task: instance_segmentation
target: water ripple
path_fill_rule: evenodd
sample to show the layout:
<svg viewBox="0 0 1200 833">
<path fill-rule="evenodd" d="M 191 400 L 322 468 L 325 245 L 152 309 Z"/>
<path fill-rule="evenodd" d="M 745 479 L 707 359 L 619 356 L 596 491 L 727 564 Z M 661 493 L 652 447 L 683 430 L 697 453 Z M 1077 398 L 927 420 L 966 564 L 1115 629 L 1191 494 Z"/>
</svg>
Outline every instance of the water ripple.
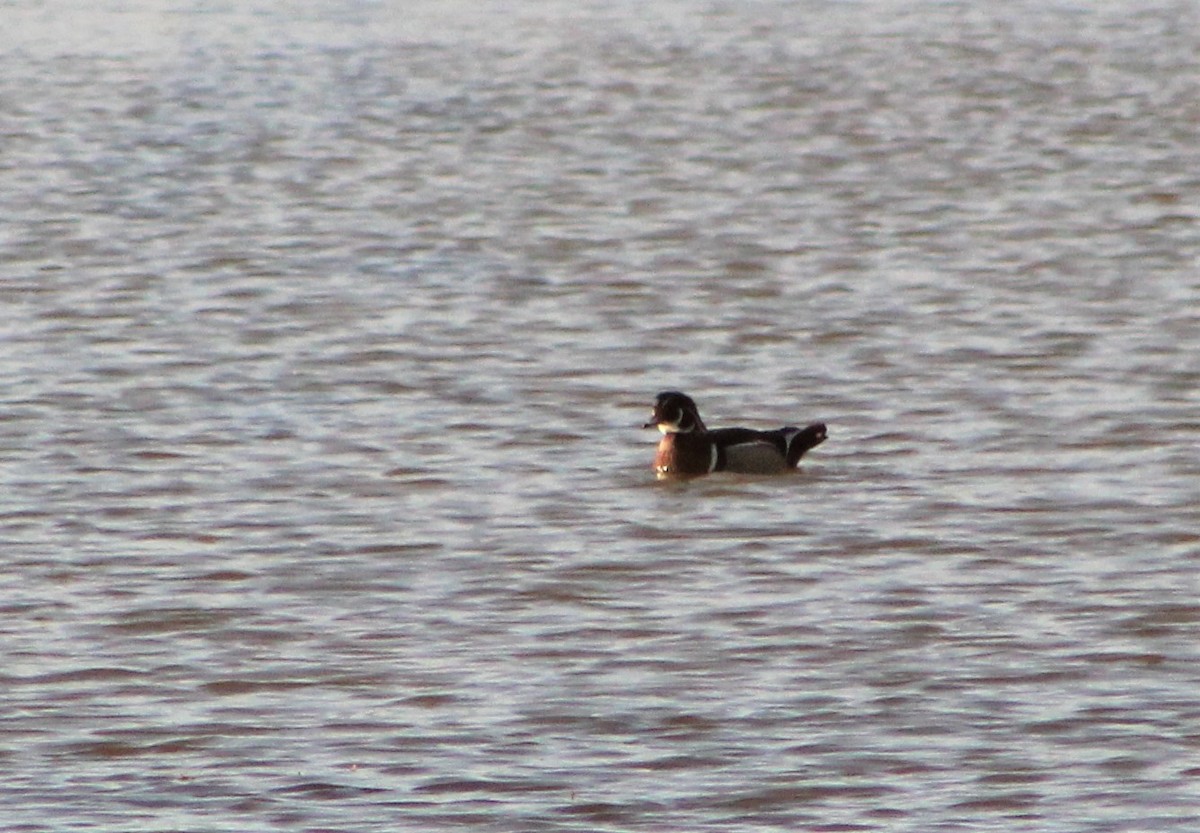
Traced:
<svg viewBox="0 0 1200 833">
<path fill-rule="evenodd" d="M 432 4 L 234 8 L 169 14 L 151 1 L 77 13 L 68 28 L 37 4 L 9 3 L 11 48 L 0 57 L 6 108 L 0 423 L 4 723 L 0 799 L 11 827 L 275 829 L 700 830 L 1194 829 L 1196 802 L 1198 446 L 1195 13 L 1178 5 L 787 3 Z M 788 476 L 656 482 L 649 469 L 657 434 L 639 429 L 655 391 L 689 390 L 712 424 L 827 421 L 831 439 Z"/>
</svg>

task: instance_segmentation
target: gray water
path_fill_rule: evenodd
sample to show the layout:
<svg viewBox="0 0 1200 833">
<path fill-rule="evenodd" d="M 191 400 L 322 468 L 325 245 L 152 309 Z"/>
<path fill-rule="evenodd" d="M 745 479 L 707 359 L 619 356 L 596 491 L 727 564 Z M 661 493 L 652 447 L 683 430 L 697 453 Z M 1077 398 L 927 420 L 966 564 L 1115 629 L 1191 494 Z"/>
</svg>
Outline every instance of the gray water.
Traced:
<svg viewBox="0 0 1200 833">
<path fill-rule="evenodd" d="M 504 3 L 104 3 L 85 12 L 18 0 L 0 8 L 6 43 L 0 51 L 0 540 L 0 825 L 4 830 L 207 831 L 1195 831 L 1200 819 L 1200 12 L 1187 3 L 684 2 Z M 691 392 L 711 426 L 828 422 L 831 437 L 791 476 L 656 483 L 650 469 L 657 434 L 638 428 L 662 388 Z"/>
</svg>

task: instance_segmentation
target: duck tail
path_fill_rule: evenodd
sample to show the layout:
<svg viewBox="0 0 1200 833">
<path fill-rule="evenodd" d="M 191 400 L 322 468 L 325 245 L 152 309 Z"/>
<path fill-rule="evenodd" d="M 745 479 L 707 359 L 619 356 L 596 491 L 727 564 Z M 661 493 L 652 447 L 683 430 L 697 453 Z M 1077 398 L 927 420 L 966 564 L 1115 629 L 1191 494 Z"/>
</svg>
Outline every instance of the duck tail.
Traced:
<svg viewBox="0 0 1200 833">
<path fill-rule="evenodd" d="M 802 428 L 790 427 L 783 429 L 786 442 L 786 458 L 788 467 L 792 468 L 796 466 L 805 453 L 823 442 L 828 437 L 825 423 L 814 423 Z"/>
</svg>

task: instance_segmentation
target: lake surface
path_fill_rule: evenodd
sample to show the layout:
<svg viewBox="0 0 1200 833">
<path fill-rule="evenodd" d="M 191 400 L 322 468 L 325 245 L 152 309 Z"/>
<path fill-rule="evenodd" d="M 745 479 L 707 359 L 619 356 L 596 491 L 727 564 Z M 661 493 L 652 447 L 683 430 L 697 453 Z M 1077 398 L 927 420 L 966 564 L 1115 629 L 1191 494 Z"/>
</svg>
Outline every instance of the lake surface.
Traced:
<svg viewBox="0 0 1200 833">
<path fill-rule="evenodd" d="M 246 831 L 1195 831 L 1200 812 L 1200 11 L 1183 3 L 700 2 L 240 3 L 103 2 L 84 12 L 18 0 L 2 8 L 6 43 L 0 52 L 0 541 L 0 816 L 4 830 Z M 828 422 L 830 438 L 791 476 L 656 482 L 650 469 L 657 433 L 640 430 L 657 391 L 692 393 L 710 426 Z"/>
</svg>

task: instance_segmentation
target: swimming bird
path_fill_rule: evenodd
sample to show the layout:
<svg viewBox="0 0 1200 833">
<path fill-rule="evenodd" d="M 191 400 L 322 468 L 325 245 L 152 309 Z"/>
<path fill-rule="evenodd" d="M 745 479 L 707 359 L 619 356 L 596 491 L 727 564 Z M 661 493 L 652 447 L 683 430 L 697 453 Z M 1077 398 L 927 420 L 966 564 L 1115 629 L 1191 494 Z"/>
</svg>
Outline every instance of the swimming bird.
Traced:
<svg viewBox="0 0 1200 833">
<path fill-rule="evenodd" d="M 651 419 L 643 428 L 657 427 L 663 435 L 659 443 L 654 462 L 654 469 L 659 478 L 686 477 L 721 471 L 745 473 L 780 473 L 796 467 L 803 455 L 827 439 L 827 429 L 825 423 L 814 423 L 802 428 L 790 426 L 768 431 L 739 427 L 710 430 L 705 427 L 693 398 L 679 391 L 663 391 L 656 396 Z"/>
</svg>

